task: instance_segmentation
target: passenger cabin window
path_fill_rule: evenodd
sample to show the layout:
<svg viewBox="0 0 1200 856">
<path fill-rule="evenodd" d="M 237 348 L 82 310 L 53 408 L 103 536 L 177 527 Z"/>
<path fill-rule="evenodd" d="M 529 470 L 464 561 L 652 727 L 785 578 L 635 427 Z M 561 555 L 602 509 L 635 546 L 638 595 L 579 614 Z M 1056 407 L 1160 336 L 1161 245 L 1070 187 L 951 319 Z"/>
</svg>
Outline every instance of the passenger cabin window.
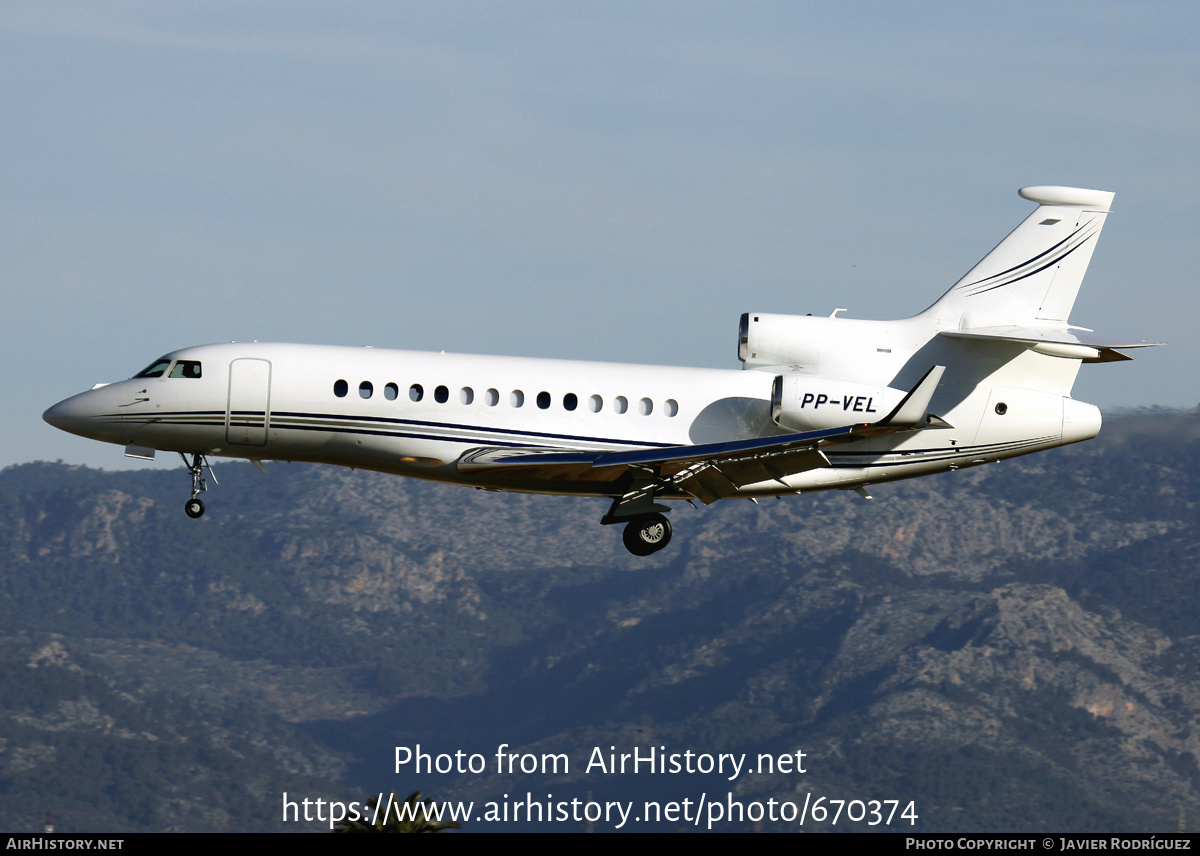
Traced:
<svg viewBox="0 0 1200 856">
<path fill-rule="evenodd" d="M 551 397 L 549 393 L 544 391 L 538 393 L 536 401 L 539 408 L 544 410 L 549 408 L 551 404 Z"/>
<path fill-rule="evenodd" d="M 423 395 L 423 387 L 419 384 L 414 384 L 410 387 L 409 394 L 410 401 L 417 402 L 422 401 Z"/>
<path fill-rule="evenodd" d="M 486 402 L 488 406 L 496 406 L 499 401 L 499 391 L 493 388 L 489 388 L 486 392 L 485 396 Z"/>
<path fill-rule="evenodd" d="M 597 413 L 601 411 L 603 407 L 603 399 L 600 395 L 594 394 L 589 397 L 588 402 L 589 410 L 594 413 Z"/>
<path fill-rule="evenodd" d="M 474 397 L 474 393 L 471 387 L 464 387 L 460 390 L 459 399 L 462 404 L 467 405 L 472 404 Z"/>
<path fill-rule="evenodd" d="M 510 395 L 510 403 L 512 407 L 517 408 L 523 407 L 524 399 L 524 395 L 522 390 L 513 390 Z"/>
<path fill-rule="evenodd" d="M 169 375 L 170 378 L 188 378 L 197 379 L 201 377 L 201 363 L 198 361 L 193 361 L 179 360 L 172 368 Z"/>
<path fill-rule="evenodd" d="M 398 396 L 398 386 L 394 383 L 389 383 L 385 385 L 384 390 L 385 398 L 390 401 L 396 400 Z"/>
<path fill-rule="evenodd" d="M 333 389 L 335 396 L 341 398 L 345 397 L 348 392 L 348 385 L 347 381 L 343 379 L 340 379 L 335 382 Z"/>
<path fill-rule="evenodd" d="M 170 365 L 170 360 L 166 359 L 160 359 L 155 362 L 133 377 L 140 378 L 154 378 L 163 376 Z"/>
<path fill-rule="evenodd" d="M 614 400 L 614 409 L 618 414 L 622 414 L 626 412 L 628 408 L 628 401 L 625 396 L 617 396 Z"/>
<path fill-rule="evenodd" d="M 668 417 L 673 417 L 677 415 L 679 411 L 678 403 L 673 399 L 668 399 L 665 403 L 665 412 Z"/>
<path fill-rule="evenodd" d="M 570 411 L 576 410 L 578 403 L 577 396 L 573 393 L 568 393 L 564 395 L 563 404 L 565 410 Z"/>
<path fill-rule="evenodd" d="M 373 393 L 373 384 L 369 381 L 361 381 L 359 388 L 359 393 L 361 398 L 368 399 L 372 397 Z"/>
<path fill-rule="evenodd" d="M 448 388 L 443 385 L 439 385 L 435 390 L 434 396 L 436 401 L 439 403 L 447 403 L 449 395 Z"/>
<path fill-rule="evenodd" d="M 641 415 L 650 415 L 653 411 L 653 403 L 651 399 L 647 398 L 642 398 L 639 402 L 638 410 Z"/>
</svg>

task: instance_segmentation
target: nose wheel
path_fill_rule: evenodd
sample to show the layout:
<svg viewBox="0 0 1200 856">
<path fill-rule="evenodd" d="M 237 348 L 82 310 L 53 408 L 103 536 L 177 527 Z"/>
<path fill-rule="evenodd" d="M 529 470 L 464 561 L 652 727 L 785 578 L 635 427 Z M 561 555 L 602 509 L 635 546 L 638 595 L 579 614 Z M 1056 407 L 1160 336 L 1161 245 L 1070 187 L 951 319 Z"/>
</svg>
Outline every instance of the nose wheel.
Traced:
<svg viewBox="0 0 1200 856">
<path fill-rule="evenodd" d="M 199 494 L 207 490 L 206 481 L 204 477 L 204 470 L 207 469 L 215 485 L 217 481 L 210 465 L 202 454 L 196 453 L 192 455 L 190 461 L 184 453 L 180 452 L 180 456 L 190 473 L 192 480 L 192 496 L 185 504 L 184 510 L 188 517 L 194 519 L 200 518 L 204 514 L 205 504 L 199 498 Z"/>
<path fill-rule="evenodd" d="M 623 541 L 626 548 L 633 554 L 639 556 L 648 556 L 666 547 L 671 538 L 672 528 L 668 518 L 658 512 L 637 517 L 627 524 L 623 532 Z"/>
</svg>

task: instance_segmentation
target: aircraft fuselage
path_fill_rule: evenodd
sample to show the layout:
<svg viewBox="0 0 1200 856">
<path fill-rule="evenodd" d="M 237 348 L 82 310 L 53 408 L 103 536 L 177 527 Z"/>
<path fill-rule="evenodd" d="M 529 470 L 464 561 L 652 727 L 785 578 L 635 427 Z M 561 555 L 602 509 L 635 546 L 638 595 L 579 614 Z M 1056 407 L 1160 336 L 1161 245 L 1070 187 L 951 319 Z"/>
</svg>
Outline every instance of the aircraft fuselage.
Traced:
<svg viewBox="0 0 1200 856">
<path fill-rule="evenodd" d="M 199 378 L 168 369 L 156 377 L 139 377 L 100 386 L 59 403 L 45 413 L 47 422 L 73 433 L 122 446 L 256 460 L 302 461 L 339 465 L 475 486 L 551 494 L 612 495 L 612 481 L 570 481 L 462 472 L 456 463 L 465 452 L 481 447 L 616 451 L 686 446 L 788 434 L 770 417 L 774 372 L 725 370 L 270 343 L 231 343 L 185 348 L 162 357 L 171 366 L 199 364 Z M 1036 405 L 985 418 L 990 389 L 972 389 L 959 402 L 946 395 L 942 419 L 951 425 L 845 444 L 829 454 L 831 466 L 740 487 L 739 495 L 758 496 L 861 485 L 954 469 L 1089 438 L 1100 429 L 1096 408 L 1059 395 L 1013 389 L 1009 397 L 1036 396 Z M 838 424 L 867 423 L 881 417 L 879 403 L 847 383 L 839 396 L 837 381 L 828 382 L 830 393 L 808 394 Z M 1072 415 L 1064 434 L 1064 407 Z"/>
<path fill-rule="evenodd" d="M 44 419 L 65 431 L 126 447 L 126 454 L 151 458 L 157 449 L 183 454 L 194 483 L 185 512 L 199 518 L 207 456 L 326 463 L 498 490 L 607 497 L 613 501 L 602 523 L 625 523 L 625 545 L 643 556 L 665 547 L 672 534 L 660 500 L 702 501 L 854 488 L 982 464 L 1091 438 L 1100 431 L 1100 411 L 1069 396 L 1081 364 L 1130 359 L 1122 350 L 1155 343 L 1104 336 L 1067 322 L 1113 199 L 1111 192 L 1043 185 L 1019 191 L 1039 207 L 924 313 L 896 321 L 792 315 L 745 313 L 738 328 L 740 371 L 255 342 L 207 345 L 171 352 L 131 379 L 99 386 L 52 406 Z"/>
</svg>

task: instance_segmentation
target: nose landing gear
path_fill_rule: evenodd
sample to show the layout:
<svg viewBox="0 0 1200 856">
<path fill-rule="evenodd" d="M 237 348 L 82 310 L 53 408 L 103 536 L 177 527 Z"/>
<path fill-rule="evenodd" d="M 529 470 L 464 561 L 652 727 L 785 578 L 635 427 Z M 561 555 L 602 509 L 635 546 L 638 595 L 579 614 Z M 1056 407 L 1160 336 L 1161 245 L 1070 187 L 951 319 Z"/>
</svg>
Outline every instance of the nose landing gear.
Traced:
<svg viewBox="0 0 1200 856">
<path fill-rule="evenodd" d="M 199 498 L 200 493 L 207 490 L 206 481 L 202 473 L 206 467 L 215 485 L 218 483 L 212 468 L 203 455 L 196 453 L 192 454 L 190 463 L 186 454 L 179 452 L 180 456 L 192 477 L 192 496 L 185 504 L 184 510 L 188 517 L 195 519 L 199 518 L 204 514 L 205 504 Z"/>
</svg>

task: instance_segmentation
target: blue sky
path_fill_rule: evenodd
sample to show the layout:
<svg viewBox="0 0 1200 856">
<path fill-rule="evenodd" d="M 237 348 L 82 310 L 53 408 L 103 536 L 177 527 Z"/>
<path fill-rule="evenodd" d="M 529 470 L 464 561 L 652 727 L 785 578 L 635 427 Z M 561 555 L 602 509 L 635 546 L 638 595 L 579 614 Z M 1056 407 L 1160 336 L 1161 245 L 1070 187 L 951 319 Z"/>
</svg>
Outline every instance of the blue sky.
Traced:
<svg viewBox="0 0 1200 856">
<path fill-rule="evenodd" d="M 1200 403 L 1195 327 L 1200 135 L 1200 6 L 1183 3 L 376 3 L 68 3 L 50 1 L 0 5 L 0 247 L 3 464 L 53 458 L 111 468 L 127 466 L 120 450 L 58 433 L 39 418 L 49 404 L 99 382 L 128 377 L 164 351 L 236 338 L 733 367 L 738 314 L 749 311 L 905 317 L 926 307 L 1027 214 L 1020 185 L 1067 184 L 1117 191 L 1116 202 L 1071 321 L 1101 330 L 1171 341 L 1127 364 L 1084 367 L 1074 394 L 1103 408 Z"/>
</svg>

